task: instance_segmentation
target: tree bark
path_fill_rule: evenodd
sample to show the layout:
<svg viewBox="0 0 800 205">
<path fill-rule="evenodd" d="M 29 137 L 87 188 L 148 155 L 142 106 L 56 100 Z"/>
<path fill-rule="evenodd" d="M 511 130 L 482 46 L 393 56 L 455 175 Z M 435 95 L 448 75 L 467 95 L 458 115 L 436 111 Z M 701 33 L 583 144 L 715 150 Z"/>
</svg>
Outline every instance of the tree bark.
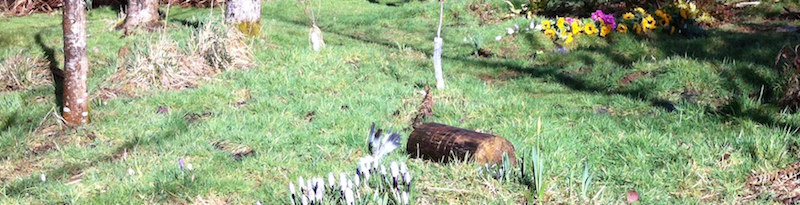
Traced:
<svg viewBox="0 0 800 205">
<path fill-rule="evenodd" d="M 160 27 L 163 25 L 159 18 L 158 10 L 159 4 L 159 0 L 128 0 L 128 5 L 126 17 L 124 23 L 117 28 L 119 29 L 123 29 L 126 35 L 132 31 L 137 28 L 142 28 L 146 30 L 151 31 Z"/>
<path fill-rule="evenodd" d="M 503 153 L 507 153 L 512 164 L 516 164 L 516 158 L 513 145 L 507 140 L 501 137 L 436 123 L 425 123 L 414 128 L 409 138 L 406 146 L 408 154 L 413 157 L 420 157 L 427 160 L 448 162 L 455 159 L 459 160 L 474 159 L 476 163 L 502 164 Z"/>
<path fill-rule="evenodd" d="M 226 22 L 234 24 L 241 32 L 248 36 L 256 36 L 260 33 L 261 27 L 261 0 L 226 0 L 225 20 Z"/>
<path fill-rule="evenodd" d="M 85 0 L 65 0 L 64 2 L 62 26 L 64 35 L 65 76 L 64 97 L 64 105 L 62 111 L 62 115 L 67 125 L 79 125 L 88 123 L 88 88 L 87 84 L 88 60 L 86 50 L 86 4 Z"/>
</svg>

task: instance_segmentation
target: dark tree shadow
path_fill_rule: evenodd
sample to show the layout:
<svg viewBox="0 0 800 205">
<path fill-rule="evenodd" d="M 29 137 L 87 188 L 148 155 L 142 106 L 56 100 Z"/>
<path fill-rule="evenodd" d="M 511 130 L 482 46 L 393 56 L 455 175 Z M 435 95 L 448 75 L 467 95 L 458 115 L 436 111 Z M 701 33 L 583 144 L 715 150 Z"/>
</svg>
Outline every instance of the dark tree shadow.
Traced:
<svg viewBox="0 0 800 205">
<path fill-rule="evenodd" d="M 66 163 L 62 166 L 46 172 L 47 177 L 65 183 L 72 176 L 79 174 L 85 170 L 103 163 L 109 163 L 121 160 L 123 151 L 133 151 L 135 147 L 147 146 L 161 144 L 164 140 L 169 140 L 180 134 L 185 132 L 190 128 L 190 124 L 184 120 L 181 114 L 176 113 L 166 125 L 160 126 L 162 130 L 151 136 L 134 136 L 130 138 L 121 145 L 114 149 L 113 153 L 108 153 L 104 155 L 100 155 L 88 160 L 78 162 Z M 24 179 L 13 181 L 2 186 L 0 192 L 8 196 L 23 196 L 29 194 L 27 190 L 45 183 L 40 180 L 38 175 L 33 174 Z"/>
<path fill-rule="evenodd" d="M 8 116 L 1 126 L 0 131 L 5 132 L 9 130 L 10 128 L 15 126 L 18 122 L 17 122 L 19 115 L 18 110 L 16 110 L 9 116 Z"/>
<path fill-rule="evenodd" d="M 92 0 L 91 4 L 92 8 L 107 7 L 108 7 L 117 13 L 118 13 L 124 10 L 124 5 L 125 7 L 128 1 L 126 0 Z"/>
<path fill-rule="evenodd" d="M 49 63 L 48 68 L 52 75 L 56 104 L 60 111 L 63 107 L 64 103 L 63 99 L 64 79 L 65 74 L 58 66 L 58 62 L 56 59 L 55 49 L 49 47 L 44 43 L 43 38 L 41 33 L 37 33 L 35 37 L 36 44 L 38 45 L 44 54 Z"/>
<path fill-rule="evenodd" d="M 730 60 L 736 60 L 737 64 L 755 64 L 767 67 L 773 67 L 774 57 L 780 49 L 781 44 L 789 44 L 793 40 L 800 40 L 800 36 L 793 36 L 789 34 L 761 33 L 752 34 L 720 31 L 701 38 L 666 37 L 666 39 L 648 41 L 648 48 L 654 48 L 668 56 L 686 56 L 703 61 L 711 61 L 722 62 Z M 654 96 L 652 89 L 643 88 L 627 89 L 620 91 L 577 76 L 571 75 L 556 67 L 532 67 L 522 66 L 517 62 L 499 59 L 472 58 L 468 54 L 462 55 L 443 55 L 444 59 L 459 61 L 466 64 L 474 64 L 488 68 L 510 70 L 536 78 L 552 78 L 558 83 L 576 91 L 594 93 L 601 93 L 607 95 L 621 95 L 633 99 L 648 102 L 653 106 L 671 112 L 677 110 L 676 103 L 666 99 L 662 99 Z M 732 120 L 737 118 L 749 119 L 764 125 L 782 129 L 786 128 L 797 129 L 800 125 L 780 122 L 769 113 L 745 107 L 742 97 L 735 97 L 718 109 L 707 109 L 706 112 L 726 120 Z M 723 82 L 727 85 L 727 89 L 736 93 L 732 96 L 741 96 L 743 89 L 736 85 L 735 81 L 740 80 L 753 87 L 759 87 L 764 86 L 768 88 L 775 83 L 766 77 L 758 74 L 754 70 L 746 68 L 733 68 L 734 75 L 723 76 Z M 379 45 L 391 49 L 396 49 L 395 43 L 387 40 L 378 40 L 354 34 L 326 28 L 325 32 L 366 43 Z M 604 55 L 619 65 L 629 65 L 635 61 L 634 57 L 625 56 L 614 52 L 609 48 L 600 48 L 590 47 L 583 50 Z M 721 43 L 718 50 L 703 49 L 707 40 L 702 38 L 714 38 Z M 280 21 L 305 27 L 305 24 L 288 16 L 274 16 Z M 766 89 L 763 94 L 766 103 L 774 103 L 777 98 L 775 93 Z M 433 49 L 422 49 L 406 43 L 406 48 L 431 56 Z M 580 58 L 588 65 L 595 64 L 594 60 L 586 56 Z M 522 36 L 528 39 L 534 39 L 529 36 Z M 405 30 L 409 32 L 420 32 Z M 647 41 L 640 39 L 636 41 Z"/>
</svg>

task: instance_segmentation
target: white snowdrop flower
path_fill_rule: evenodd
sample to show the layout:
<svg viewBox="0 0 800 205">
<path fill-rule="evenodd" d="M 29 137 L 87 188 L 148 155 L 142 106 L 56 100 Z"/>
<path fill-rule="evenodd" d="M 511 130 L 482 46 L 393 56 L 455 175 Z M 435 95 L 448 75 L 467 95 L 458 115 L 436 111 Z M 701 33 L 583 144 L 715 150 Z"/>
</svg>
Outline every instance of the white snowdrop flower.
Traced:
<svg viewBox="0 0 800 205">
<path fill-rule="evenodd" d="M 411 173 L 406 173 L 403 175 L 403 179 L 406 185 L 409 185 L 411 181 L 412 177 L 411 178 Z"/>
<path fill-rule="evenodd" d="M 404 191 L 402 194 L 402 203 L 408 205 L 409 203 L 409 193 Z"/>
<path fill-rule="evenodd" d="M 131 168 L 128 169 L 128 173 L 131 177 L 132 176 L 135 174 L 135 171 Z"/>
<path fill-rule="evenodd" d="M 408 171 L 408 169 L 406 163 L 401 161 L 400 164 L 400 173 L 407 173 Z"/>
<path fill-rule="evenodd" d="M 304 195 L 302 195 L 301 200 L 301 204 L 304 205 L 308 205 L 309 203 L 308 197 Z"/>
<path fill-rule="evenodd" d="M 357 176 L 354 176 L 355 184 L 357 186 L 359 186 L 361 181 L 359 176 L 355 175 Z"/>
<path fill-rule="evenodd" d="M 534 28 L 534 30 L 538 31 L 542 31 L 543 29 L 542 25 L 536 25 Z"/>
<path fill-rule="evenodd" d="M 514 26 L 514 30 L 519 30 L 519 25 L 515 23 Z"/>
<path fill-rule="evenodd" d="M 313 191 L 313 187 L 311 181 L 312 180 L 309 180 L 305 182 L 307 183 L 305 188 L 307 191 L 306 193 L 310 192 L 308 191 Z"/>
<path fill-rule="evenodd" d="M 359 165 L 362 170 L 363 171 L 370 168 L 374 161 L 374 160 L 371 156 L 367 156 L 359 159 Z"/>
<path fill-rule="evenodd" d="M 316 194 L 314 189 L 310 189 L 308 193 L 308 197 L 307 197 L 311 203 L 311 205 L 312 203 L 313 205 L 316 200 Z"/>
<path fill-rule="evenodd" d="M 380 168 L 381 175 L 387 176 L 386 167 L 382 164 Z"/>
<path fill-rule="evenodd" d="M 536 26 L 537 25 L 533 22 L 530 22 L 529 27 L 529 29 L 534 29 Z"/>
<path fill-rule="evenodd" d="M 345 189 L 344 192 L 344 197 L 347 205 L 353 205 L 355 203 L 354 194 L 352 190 L 350 189 Z"/>
<path fill-rule="evenodd" d="M 334 187 L 335 185 L 335 178 L 333 173 L 331 172 L 329 172 L 328 179 L 328 184 L 330 187 Z"/>
<path fill-rule="evenodd" d="M 340 173 L 340 185 L 342 188 L 346 188 L 348 187 L 347 184 L 348 186 L 346 175 L 344 173 Z"/>
<path fill-rule="evenodd" d="M 258 202 L 257 200 L 256 205 L 262 205 L 262 204 L 259 200 Z"/>
<path fill-rule="evenodd" d="M 301 191 L 302 191 L 306 190 L 306 186 L 305 186 L 306 184 L 304 179 L 301 175 L 299 178 L 298 176 L 298 184 L 300 187 Z"/>
<path fill-rule="evenodd" d="M 393 177 L 397 177 L 399 174 L 399 168 L 397 163 L 396 162 L 392 162 L 390 165 L 391 176 Z"/>
<path fill-rule="evenodd" d="M 495 37 L 495 40 L 498 41 L 502 40 L 502 36 L 500 35 L 499 35 Z"/>
<path fill-rule="evenodd" d="M 511 28 L 507 28 L 507 34 L 510 35 L 514 34 L 515 30 Z"/>
<path fill-rule="evenodd" d="M 320 202 L 322 202 L 325 190 L 324 189 L 324 185 L 320 185 L 319 187 L 318 185 L 316 192 L 315 190 L 316 196 L 316 200 Z"/>
<path fill-rule="evenodd" d="M 40 178 L 42 182 L 46 182 L 46 177 L 45 173 L 41 173 Z"/>
<path fill-rule="evenodd" d="M 349 189 L 351 189 L 355 187 L 353 181 L 351 180 L 347 180 L 347 185 Z"/>
<path fill-rule="evenodd" d="M 291 195 L 295 196 L 294 195 L 296 194 L 295 185 L 291 182 L 290 181 L 289 188 Z"/>
<path fill-rule="evenodd" d="M 322 178 L 317 178 L 317 181 L 315 185 L 317 189 L 319 189 L 325 186 L 324 181 Z"/>
<path fill-rule="evenodd" d="M 193 164 L 192 163 L 188 163 L 187 165 L 187 169 L 190 171 L 194 170 L 193 169 Z"/>
</svg>

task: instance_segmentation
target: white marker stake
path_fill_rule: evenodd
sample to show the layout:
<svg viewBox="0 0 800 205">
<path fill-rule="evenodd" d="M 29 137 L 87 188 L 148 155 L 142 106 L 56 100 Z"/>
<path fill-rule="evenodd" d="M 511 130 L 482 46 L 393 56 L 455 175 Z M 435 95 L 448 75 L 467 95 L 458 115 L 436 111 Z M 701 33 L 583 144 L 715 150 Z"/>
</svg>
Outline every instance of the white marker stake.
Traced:
<svg viewBox="0 0 800 205">
<path fill-rule="evenodd" d="M 435 72 L 435 76 L 437 83 L 437 89 L 444 89 L 445 87 L 441 62 L 441 58 L 443 47 L 443 40 L 441 37 L 441 33 L 443 17 L 443 8 L 444 0 L 440 0 L 440 15 L 439 24 L 437 32 L 437 36 L 434 40 L 434 49 L 433 60 Z"/>
</svg>

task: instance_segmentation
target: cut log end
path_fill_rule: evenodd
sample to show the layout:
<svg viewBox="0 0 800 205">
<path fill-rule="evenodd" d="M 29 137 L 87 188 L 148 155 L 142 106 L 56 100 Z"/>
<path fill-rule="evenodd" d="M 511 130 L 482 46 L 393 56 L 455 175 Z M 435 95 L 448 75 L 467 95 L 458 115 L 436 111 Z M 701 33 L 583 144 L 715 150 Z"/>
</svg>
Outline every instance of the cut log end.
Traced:
<svg viewBox="0 0 800 205">
<path fill-rule="evenodd" d="M 433 161 L 450 162 L 454 160 L 463 161 L 475 160 L 473 161 L 481 164 L 502 164 L 503 160 L 503 154 L 507 153 L 512 164 L 516 164 L 516 159 L 514 147 L 509 141 L 501 137 L 436 123 L 425 123 L 416 127 L 409 137 L 407 145 L 407 153 L 413 157 L 418 157 Z"/>
</svg>

